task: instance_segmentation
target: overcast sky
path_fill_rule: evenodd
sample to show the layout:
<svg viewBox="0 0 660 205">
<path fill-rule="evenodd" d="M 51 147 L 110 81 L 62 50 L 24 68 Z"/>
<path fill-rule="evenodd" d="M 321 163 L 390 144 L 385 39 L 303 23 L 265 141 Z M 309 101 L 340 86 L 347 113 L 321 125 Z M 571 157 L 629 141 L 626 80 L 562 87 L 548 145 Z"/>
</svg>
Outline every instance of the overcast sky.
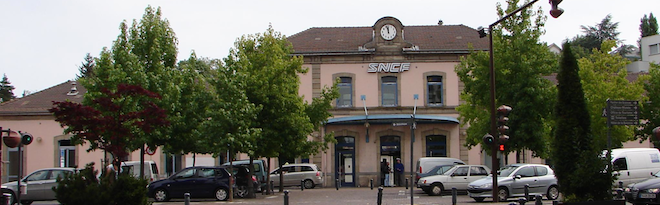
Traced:
<svg viewBox="0 0 660 205">
<path fill-rule="evenodd" d="M 119 24 L 124 20 L 131 22 L 135 19 L 139 21 L 147 6 L 161 7 L 163 17 L 168 19 L 179 41 L 178 47 L 179 51 L 178 60 L 186 59 L 193 50 L 201 57 L 220 59 L 226 57 L 235 40 L 243 35 L 264 32 L 270 23 L 275 30 L 289 36 L 313 27 L 347 27 L 372 26 L 380 17 L 391 16 L 397 18 L 405 25 L 436 25 L 440 19 L 447 25 L 463 24 L 472 28 L 485 27 L 497 20 L 496 3 L 505 0 L 379 0 L 328 0 L 268 1 L 244 0 L 237 1 L 205 0 L 123 0 L 101 1 L 79 0 L 0 0 L 0 73 L 5 74 L 15 89 L 14 94 L 20 98 L 24 90 L 36 92 L 75 78 L 87 52 L 97 58 L 103 47 L 111 47 L 119 32 Z M 640 35 L 639 29 L 640 19 L 646 14 L 653 12 L 655 16 L 660 15 L 660 0 L 564 0 L 560 5 L 566 12 L 557 19 L 549 17 L 546 23 L 546 32 L 541 41 L 560 45 L 563 40 L 581 34 L 581 25 L 593 26 L 600 22 L 606 15 L 611 14 L 614 22 L 619 22 L 619 37 L 627 44 L 635 44 Z M 542 8 L 547 15 L 550 8 L 547 0 L 540 0 L 533 6 Z"/>
</svg>

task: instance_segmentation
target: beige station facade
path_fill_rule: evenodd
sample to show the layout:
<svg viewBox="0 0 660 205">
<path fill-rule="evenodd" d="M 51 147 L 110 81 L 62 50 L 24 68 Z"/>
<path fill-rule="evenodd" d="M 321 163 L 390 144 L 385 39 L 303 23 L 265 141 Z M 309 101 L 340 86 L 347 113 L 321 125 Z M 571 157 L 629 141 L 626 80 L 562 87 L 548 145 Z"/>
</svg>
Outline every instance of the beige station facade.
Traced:
<svg viewBox="0 0 660 205">
<path fill-rule="evenodd" d="M 396 158 L 400 158 L 405 166 L 406 178 L 411 170 L 409 165 L 420 157 L 435 156 L 458 158 L 469 164 L 481 164 L 490 165 L 490 158 L 477 146 L 470 149 L 464 146 L 466 137 L 465 128 L 460 125 L 460 117 L 455 108 L 462 102 L 459 96 L 463 87 L 454 70 L 461 57 L 469 54 L 471 50 L 488 50 L 488 38 L 479 38 L 478 30 L 462 25 L 439 25 L 407 26 L 395 17 L 382 17 L 373 24 L 362 27 L 351 27 L 311 28 L 288 37 L 295 51 L 294 55 L 302 56 L 309 72 L 300 75 L 300 93 L 308 102 L 320 95 L 322 88 L 331 86 L 338 78 L 341 96 L 333 105 L 333 116 L 322 129 L 321 133 L 310 136 L 308 140 L 319 140 L 321 134 L 333 132 L 339 144 L 330 144 L 330 149 L 306 158 L 295 159 L 290 163 L 314 163 L 320 166 L 325 176 L 324 186 L 335 186 L 335 178 L 341 181 L 342 186 L 368 186 L 371 179 L 379 186 L 380 162 L 385 159 L 393 165 Z M 63 130 L 48 111 L 54 101 L 70 101 L 81 102 L 86 89 L 69 81 L 27 96 L 0 104 L 0 128 L 32 133 L 35 138 L 34 142 L 23 149 L 24 156 L 23 175 L 41 168 L 74 166 L 81 167 L 90 162 L 103 163 L 104 155 L 102 151 L 87 152 L 88 145 L 71 145 L 70 136 L 62 134 Z M 194 157 L 166 154 L 159 149 L 152 155 L 146 155 L 144 159 L 156 162 L 163 177 L 192 164 Z M 16 180 L 18 176 L 18 149 L 2 146 L 2 182 Z M 533 158 L 530 152 L 523 152 L 520 157 L 509 155 L 502 163 L 510 162 L 545 163 L 541 159 Z M 219 165 L 227 159 L 198 155 L 194 159 L 196 165 Z M 647 144 L 629 143 L 631 147 L 651 147 Z M 139 153 L 132 153 L 128 160 L 139 160 Z M 414 129 L 411 129 L 413 113 L 415 118 Z"/>
</svg>

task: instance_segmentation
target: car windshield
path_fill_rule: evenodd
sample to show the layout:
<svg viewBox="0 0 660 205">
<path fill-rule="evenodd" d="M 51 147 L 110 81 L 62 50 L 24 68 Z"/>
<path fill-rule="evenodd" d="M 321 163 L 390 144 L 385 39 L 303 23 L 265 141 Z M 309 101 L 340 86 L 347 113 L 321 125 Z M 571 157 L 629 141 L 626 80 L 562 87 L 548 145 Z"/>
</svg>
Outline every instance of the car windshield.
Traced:
<svg viewBox="0 0 660 205">
<path fill-rule="evenodd" d="M 498 176 L 503 177 L 509 176 L 514 171 L 520 166 L 514 165 L 508 165 L 503 167 L 498 170 Z"/>
<path fill-rule="evenodd" d="M 444 165 L 436 167 L 437 172 L 435 173 L 440 174 L 444 174 L 453 167 L 456 165 Z"/>
</svg>

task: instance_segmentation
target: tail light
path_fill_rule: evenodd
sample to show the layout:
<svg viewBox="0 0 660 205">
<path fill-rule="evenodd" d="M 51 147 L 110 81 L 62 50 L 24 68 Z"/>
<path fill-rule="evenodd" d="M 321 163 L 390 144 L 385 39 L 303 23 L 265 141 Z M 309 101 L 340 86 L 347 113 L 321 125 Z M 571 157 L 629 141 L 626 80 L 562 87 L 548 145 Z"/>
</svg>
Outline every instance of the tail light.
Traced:
<svg viewBox="0 0 660 205">
<path fill-rule="evenodd" d="M 258 181 L 256 180 L 258 179 L 254 176 L 251 177 L 254 182 Z"/>
<path fill-rule="evenodd" d="M 317 171 L 316 174 L 317 178 L 318 177 L 320 176 L 320 172 Z"/>
<path fill-rule="evenodd" d="M 419 173 L 424 173 L 422 171 L 422 167 L 420 165 L 419 169 Z"/>
</svg>

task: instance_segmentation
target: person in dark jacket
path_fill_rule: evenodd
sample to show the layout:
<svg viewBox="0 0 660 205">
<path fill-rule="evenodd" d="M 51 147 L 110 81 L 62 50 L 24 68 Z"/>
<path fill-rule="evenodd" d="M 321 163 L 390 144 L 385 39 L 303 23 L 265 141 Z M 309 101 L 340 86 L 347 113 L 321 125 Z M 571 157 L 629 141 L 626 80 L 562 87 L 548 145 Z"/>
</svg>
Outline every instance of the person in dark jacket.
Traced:
<svg viewBox="0 0 660 205">
<path fill-rule="evenodd" d="M 390 168 L 388 163 L 386 159 L 382 159 L 381 165 L 380 170 L 381 168 L 381 177 L 380 175 L 381 181 L 381 186 L 385 186 L 386 184 L 385 179 L 386 181 L 386 175 L 390 173 Z"/>
<path fill-rule="evenodd" d="M 394 177 L 396 187 L 397 186 L 403 186 L 403 179 L 404 173 L 403 175 L 404 170 L 404 166 L 402 163 L 400 158 L 397 158 L 396 160 Z"/>
</svg>

